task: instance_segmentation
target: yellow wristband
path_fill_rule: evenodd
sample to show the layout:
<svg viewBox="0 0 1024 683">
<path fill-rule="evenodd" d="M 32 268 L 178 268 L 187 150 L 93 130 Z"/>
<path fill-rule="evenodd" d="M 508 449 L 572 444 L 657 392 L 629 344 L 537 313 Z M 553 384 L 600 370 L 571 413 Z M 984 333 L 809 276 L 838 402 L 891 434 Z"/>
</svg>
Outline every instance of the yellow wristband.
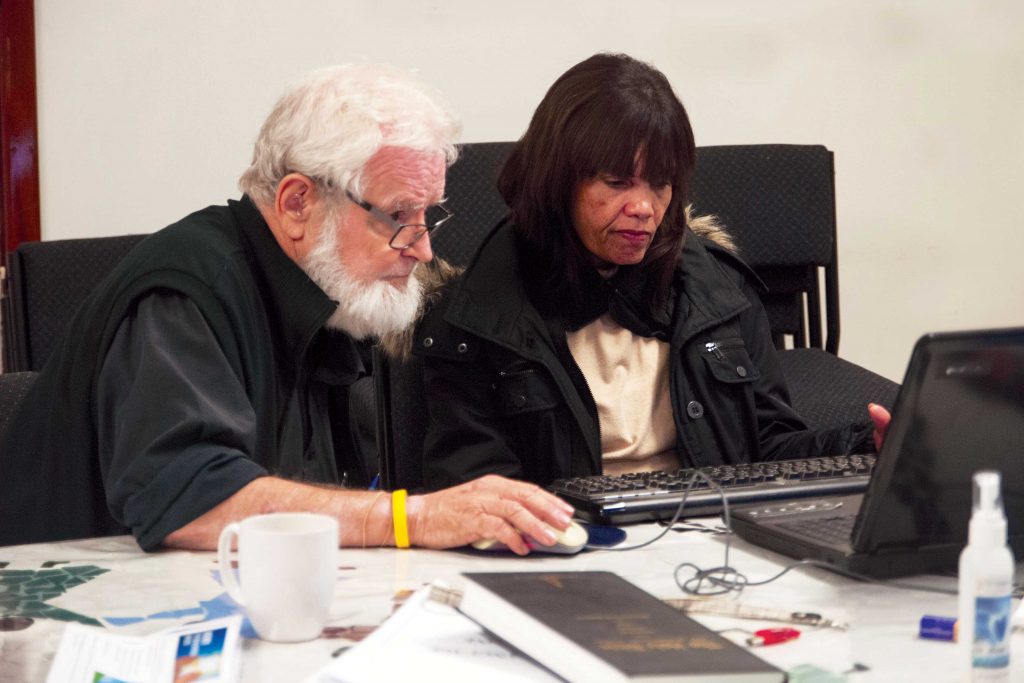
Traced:
<svg viewBox="0 0 1024 683">
<path fill-rule="evenodd" d="M 403 488 L 392 492 L 392 507 L 394 530 L 395 542 L 396 548 L 409 548 L 408 523 L 406 508 L 407 491 Z"/>
</svg>

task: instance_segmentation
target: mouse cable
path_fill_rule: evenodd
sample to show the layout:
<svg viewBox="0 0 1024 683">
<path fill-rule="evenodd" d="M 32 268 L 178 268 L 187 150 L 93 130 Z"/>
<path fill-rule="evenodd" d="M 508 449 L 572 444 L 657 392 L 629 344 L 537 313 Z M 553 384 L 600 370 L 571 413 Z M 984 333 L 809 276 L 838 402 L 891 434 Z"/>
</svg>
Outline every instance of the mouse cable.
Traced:
<svg viewBox="0 0 1024 683">
<path fill-rule="evenodd" d="M 684 510 L 689 495 L 697 481 L 702 479 L 718 492 L 725 502 L 725 495 L 720 486 L 700 470 L 696 470 L 688 479 L 686 488 L 673 516 L 661 532 L 652 538 L 636 545 L 611 547 L 605 546 L 594 546 L 588 545 L 584 547 L 589 550 L 614 551 L 627 551 L 642 548 L 652 544 L 666 535 L 679 520 Z"/>
</svg>

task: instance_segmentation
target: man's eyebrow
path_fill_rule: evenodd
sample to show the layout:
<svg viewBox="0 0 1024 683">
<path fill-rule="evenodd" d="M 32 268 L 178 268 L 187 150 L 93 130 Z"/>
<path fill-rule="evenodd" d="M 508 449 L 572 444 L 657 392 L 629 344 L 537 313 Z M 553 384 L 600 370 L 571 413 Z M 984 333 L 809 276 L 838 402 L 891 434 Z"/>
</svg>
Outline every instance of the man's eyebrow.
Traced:
<svg viewBox="0 0 1024 683">
<path fill-rule="evenodd" d="M 398 197 L 382 203 L 381 208 L 389 213 L 404 212 L 414 211 L 423 208 L 428 208 L 446 202 L 448 198 L 443 196 L 436 201 L 429 201 L 423 202 L 407 198 Z"/>
</svg>

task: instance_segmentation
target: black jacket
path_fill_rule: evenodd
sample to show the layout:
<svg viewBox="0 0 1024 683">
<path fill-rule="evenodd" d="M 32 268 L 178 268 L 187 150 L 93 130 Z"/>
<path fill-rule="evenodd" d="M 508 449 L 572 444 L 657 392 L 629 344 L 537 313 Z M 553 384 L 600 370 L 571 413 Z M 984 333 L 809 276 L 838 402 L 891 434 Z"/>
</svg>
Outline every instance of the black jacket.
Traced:
<svg viewBox="0 0 1024 683">
<path fill-rule="evenodd" d="M 430 420 L 425 446 L 424 481 L 431 490 L 491 473 L 547 484 L 557 478 L 602 472 L 599 427 L 595 405 L 576 368 L 565 366 L 549 321 L 544 320 L 524 288 L 512 227 L 502 224 L 488 238 L 462 277 L 447 286 L 421 322 L 415 334 L 413 352 L 423 358 Z M 669 385 L 677 433 L 677 454 L 685 467 L 872 451 L 870 422 L 837 429 L 811 431 L 792 408 L 770 336 L 767 317 L 752 284 L 758 279 L 732 252 L 706 237 L 687 231 L 675 281 L 675 307 L 671 324 Z"/>
<path fill-rule="evenodd" d="M 246 198 L 228 206 L 208 207 L 143 240 L 84 302 L 0 441 L 0 545 L 133 532 L 144 550 L 157 546 L 166 535 L 215 506 L 253 479 L 273 472 L 287 477 L 339 483 L 338 443 L 331 444 L 333 415 L 344 415 L 335 406 L 334 388 L 348 387 L 363 369 L 349 336 L 324 332 L 323 325 L 336 306 L 280 248 L 256 207 Z M 176 338 L 161 330 L 161 338 L 140 340 L 161 352 L 179 372 L 164 373 L 173 380 L 137 387 L 141 394 L 130 402 L 132 421 L 115 414 L 98 387 L 105 361 L 119 363 L 120 374 L 134 374 L 133 364 L 107 355 L 115 336 L 145 296 L 182 296 L 199 310 L 214 339 L 201 357 L 214 362 L 199 366 Z M 100 426 L 113 423 L 121 455 L 100 447 Z"/>
</svg>

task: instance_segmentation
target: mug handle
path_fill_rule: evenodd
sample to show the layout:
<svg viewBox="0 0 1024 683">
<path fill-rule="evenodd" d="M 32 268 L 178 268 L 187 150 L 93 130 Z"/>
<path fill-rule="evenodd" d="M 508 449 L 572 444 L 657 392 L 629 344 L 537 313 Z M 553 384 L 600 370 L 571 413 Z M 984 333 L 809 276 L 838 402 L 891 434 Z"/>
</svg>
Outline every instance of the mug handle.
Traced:
<svg viewBox="0 0 1024 683">
<path fill-rule="evenodd" d="M 232 542 L 232 537 L 238 537 L 239 531 L 239 523 L 233 522 L 223 528 L 218 540 L 218 561 L 220 565 L 222 583 L 228 594 L 235 602 L 244 607 L 246 603 L 238 580 L 235 572 L 231 565 L 230 553 Z"/>
</svg>

